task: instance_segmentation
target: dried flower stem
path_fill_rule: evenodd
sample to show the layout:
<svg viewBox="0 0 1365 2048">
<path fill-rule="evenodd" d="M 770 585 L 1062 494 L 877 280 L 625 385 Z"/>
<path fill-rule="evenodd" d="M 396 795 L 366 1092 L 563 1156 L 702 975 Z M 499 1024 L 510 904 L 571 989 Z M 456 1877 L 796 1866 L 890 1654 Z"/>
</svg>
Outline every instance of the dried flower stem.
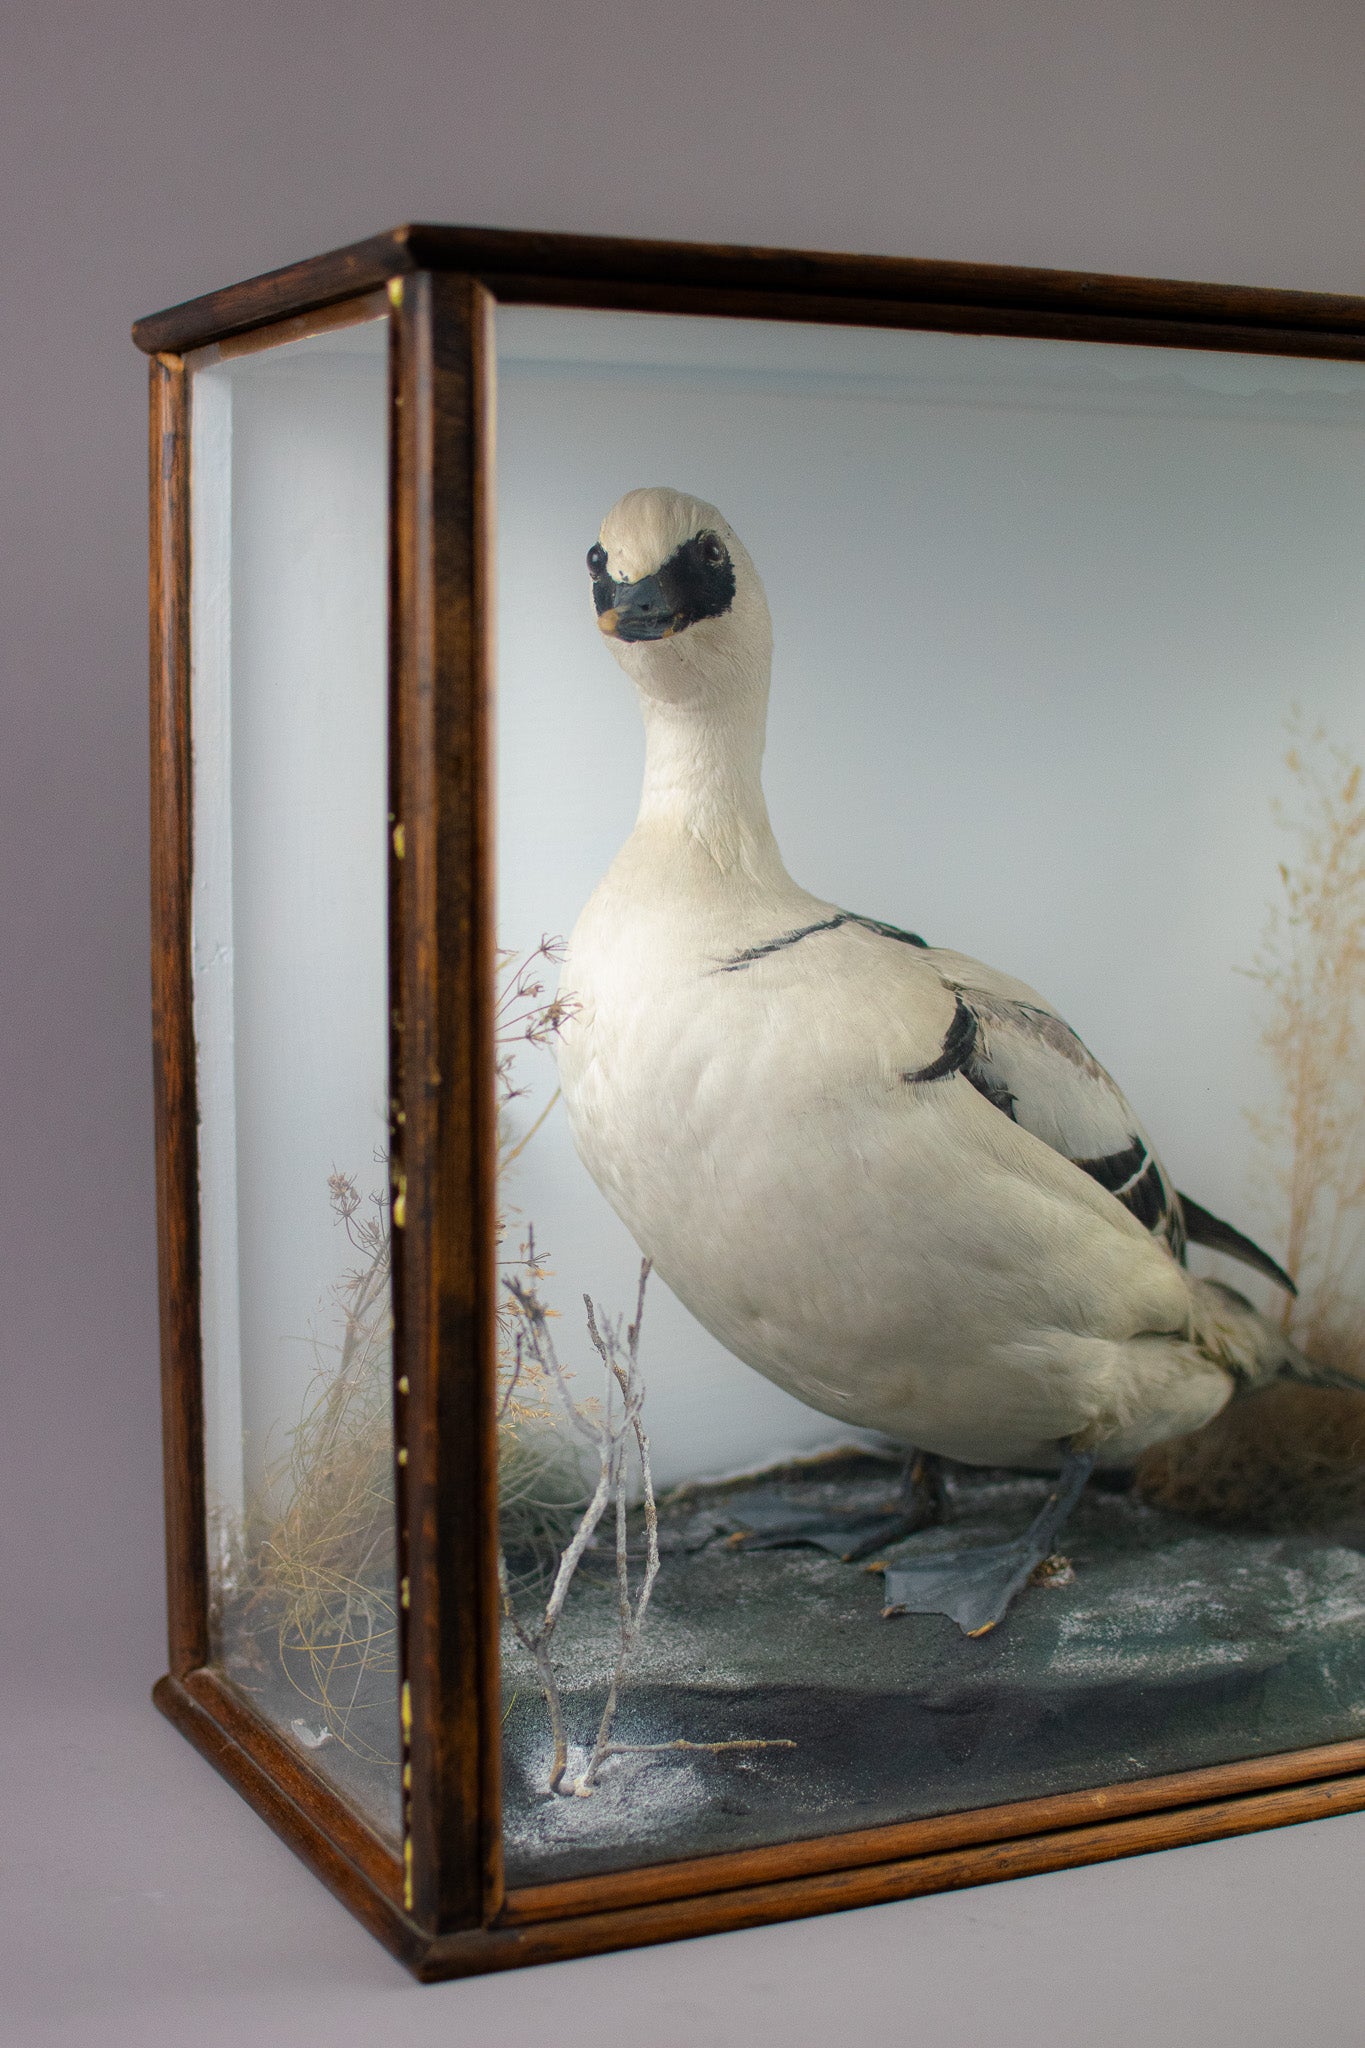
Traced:
<svg viewBox="0 0 1365 2048">
<path fill-rule="evenodd" d="M 1360 1335 L 1361 1310 L 1358 1268 L 1365 1208 L 1365 961 L 1365 807 L 1361 768 L 1320 729 L 1306 735 L 1296 713 L 1290 731 L 1298 742 L 1285 756 L 1300 798 L 1293 814 L 1277 802 L 1275 818 L 1296 840 L 1295 858 L 1280 864 L 1281 894 L 1270 910 L 1251 973 L 1271 998 L 1262 1040 L 1281 1078 L 1280 1102 L 1270 1113 L 1251 1116 L 1283 1199 L 1287 1270 L 1300 1286 L 1299 1299 L 1286 1303 L 1282 1319 L 1310 1355 L 1360 1371 L 1365 1364 Z"/>
</svg>

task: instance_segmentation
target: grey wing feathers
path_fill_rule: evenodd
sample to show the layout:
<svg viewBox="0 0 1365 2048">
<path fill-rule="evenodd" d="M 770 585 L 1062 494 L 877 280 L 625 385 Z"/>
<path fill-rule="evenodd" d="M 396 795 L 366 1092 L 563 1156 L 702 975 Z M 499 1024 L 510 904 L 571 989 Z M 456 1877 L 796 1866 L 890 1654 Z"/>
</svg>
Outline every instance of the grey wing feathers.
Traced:
<svg viewBox="0 0 1365 2048">
<path fill-rule="evenodd" d="M 1065 1022 L 1047 1009 L 965 986 L 955 992 L 978 1026 L 962 1072 L 995 1106 L 1071 1161 L 1116 1196 L 1153 1235 L 1164 1239 L 1175 1257 L 1183 1262 L 1188 1240 L 1240 1260 L 1293 1294 L 1295 1284 L 1279 1265 L 1252 1240 L 1176 1190 L 1116 1084 Z"/>
<path fill-rule="evenodd" d="M 1292 1278 L 1253 1241 L 1177 1190 L 1117 1085 L 1067 1023 L 1024 986 L 948 950 L 925 947 L 944 988 L 955 997 L 954 1014 L 935 1060 L 901 1077 L 909 1084 L 928 1084 L 961 1075 L 1000 1112 L 1068 1160 L 1116 1197 L 1153 1236 L 1163 1240 L 1176 1260 L 1184 1264 L 1187 1242 L 1194 1242 L 1239 1260 L 1294 1294 Z M 920 938 L 842 912 L 840 918 L 924 948 Z M 982 987 L 976 975 L 996 984 Z"/>
<path fill-rule="evenodd" d="M 976 1040 L 963 1074 L 996 1106 L 1115 1195 L 1152 1234 L 1164 1239 L 1177 1259 L 1184 1256 L 1185 1232 L 1179 1197 L 1120 1090 L 1068 1025 L 1051 1011 L 991 992 L 964 986 L 956 991 L 977 1020 Z"/>
</svg>

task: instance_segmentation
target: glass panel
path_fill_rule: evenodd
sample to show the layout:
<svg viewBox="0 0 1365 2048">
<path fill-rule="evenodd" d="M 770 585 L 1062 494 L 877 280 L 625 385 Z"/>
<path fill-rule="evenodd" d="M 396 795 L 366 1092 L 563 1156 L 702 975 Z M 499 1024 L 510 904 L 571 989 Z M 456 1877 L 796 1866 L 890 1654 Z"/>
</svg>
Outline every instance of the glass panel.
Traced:
<svg viewBox="0 0 1365 2048">
<path fill-rule="evenodd" d="M 192 384 L 193 494 L 194 969 L 200 1110 L 203 1346 L 215 1657 L 226 1675 L 374 1822 L 398 1834 L 398 1730 L 387 1187 L 386 695 L 387 435 L 386 321 L 376 320 L 249 354 L 198 359 Z"/>
<path fill-rule="evenodd" d="M 507 1859 L 512 1883 L 809 1836 L 1112 1782 L 1358 1734 L 1365 1725 L 1364 1367 L 1365 762 L 1365 368 L 1348 364 L 1053 342 L 507 308 L 499 317 L 500 940 L 505 949 L 504 1248 L 512 1281 L 503 1378 Z M 638 1351 L 662 1561 L 643 1617 L 622 1630 L 614 1501 L 620 1481 L 631 1601 L 649 1584 L 650 1516 L 619 1380 L 611 1413 L 581 1300 L 600 1302 L 599 1328 L 633 1312 L 642 1251 L 654 1257 Z M 573 1543 L 605 1454 L 604 1513 L 580 1553 Z M 764 588 L 776 647 L 761 788 L 767 657 Z M 614 1753 L 593 1752 L 615 1674 Z M 565 1730 L 561 1798 L 547 1685 Z M 1299 1278 L 1296 1303 L 1269 1276 L 1277 1260 Z"/>
</svg>

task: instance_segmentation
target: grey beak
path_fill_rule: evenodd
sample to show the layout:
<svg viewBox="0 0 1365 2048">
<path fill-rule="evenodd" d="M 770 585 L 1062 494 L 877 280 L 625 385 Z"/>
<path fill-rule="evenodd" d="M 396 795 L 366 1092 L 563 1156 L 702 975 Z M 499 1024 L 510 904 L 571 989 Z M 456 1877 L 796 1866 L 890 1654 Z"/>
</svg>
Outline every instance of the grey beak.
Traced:
<svg viewBox="0 0 1365 2048">
<path fill-rule="evenodd" d="M 657 640 L 672 636 L 677 627 L 678 613 L 665 596 L 659 575 L 652 575 L 633 583 L 618 583 L 614 586 L 612 606 L 599 614 L 599 627 L 607 634 L 629 642 Z"/>
</svg>

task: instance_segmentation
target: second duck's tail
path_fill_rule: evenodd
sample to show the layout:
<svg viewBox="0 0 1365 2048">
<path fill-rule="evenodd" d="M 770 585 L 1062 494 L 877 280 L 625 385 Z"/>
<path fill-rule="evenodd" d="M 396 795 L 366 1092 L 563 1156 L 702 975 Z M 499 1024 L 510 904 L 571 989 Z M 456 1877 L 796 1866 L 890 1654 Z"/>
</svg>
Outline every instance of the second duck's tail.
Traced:
<svg viewBox="0 0 1365 2048">
<path fill-rule="evenodd" d="M 1234 1289 L 1213 1279 L 1190 1279 L 1195 1315 L 1195 1339 L 1203 1350 L 1234 1377 L 1237 1393 L 1247 1393 L 1281 1380 L 1354 1392 L 1365 1392 L 1365 1380 L 1335 1368 L 1318 1364 L 1309 1358 L 1280 1329 Z"/>
</svg>

